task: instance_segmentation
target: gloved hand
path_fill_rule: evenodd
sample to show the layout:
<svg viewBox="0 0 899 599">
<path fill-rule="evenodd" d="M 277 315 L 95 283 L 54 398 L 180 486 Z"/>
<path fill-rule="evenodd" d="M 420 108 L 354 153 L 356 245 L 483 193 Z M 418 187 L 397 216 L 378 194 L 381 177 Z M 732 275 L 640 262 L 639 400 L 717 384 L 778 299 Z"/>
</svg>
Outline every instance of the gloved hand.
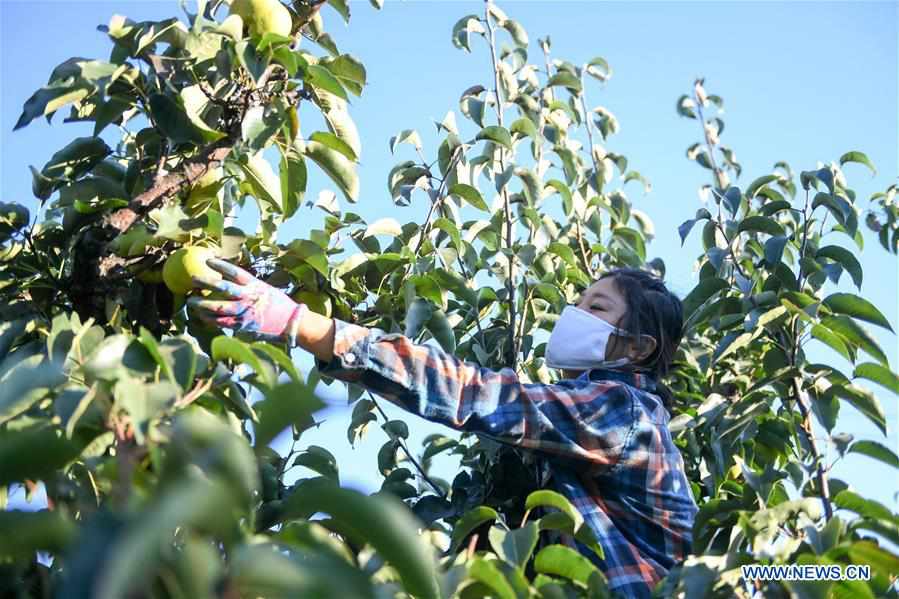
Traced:
<svg viewBox="0 0 899 599">
<path fill-rule="evenodd" d="M 242 268 L 213 257 L 206 262 L 209 267 L 225 276 L 221 279 L 199 276 L 192 277 L 195 286 L 221 292 L 230 298 L 225 300 L 204 299 L 196 296 L 189 298 L 187 303 L 202 321 L 246 333 L 260 340 L 286 342 L 291 346 L 295 346 L 299 322 L 308 307 L 301 302 L 295 302 L 284 292 L 260 280 Z"/>
</svg>

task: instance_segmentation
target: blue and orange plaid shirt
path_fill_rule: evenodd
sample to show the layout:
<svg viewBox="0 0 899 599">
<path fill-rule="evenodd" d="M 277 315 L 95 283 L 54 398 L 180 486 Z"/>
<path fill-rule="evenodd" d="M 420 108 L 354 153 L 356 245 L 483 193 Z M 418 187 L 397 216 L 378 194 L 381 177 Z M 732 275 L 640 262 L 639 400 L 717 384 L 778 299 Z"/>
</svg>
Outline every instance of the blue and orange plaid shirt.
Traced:
<svg viewBox="0 0 899 599">
<path fill-rule="evenodd" d="M 646 374 L 594 369 L 553 384 L 523 383 L 511 367 L 494 370 L 461 360 L 433 345 L 414 343 L 401 333 L 392 333 L 335 319 L 334 357 L 329 363 L 315 359 L 320 373 L 359 385 L 413 413 L 458 430 L 476 432 L 505 443 L 540 452 L 553 464 L 549 487 L 567 497 L 582 514 L 603 549 L 604 558 L 569 538 L 567 544 L 574 546 L 595 563 L 608 578 L 610 590 L 628 598 L 649 598 L 654 585 L 678 562 L 691 552 L 693 521 L 698 510 L 685 475 L 682 457 L 668 430 L 669 415 L 656 394 L 654 378 Z"/>
</svg>

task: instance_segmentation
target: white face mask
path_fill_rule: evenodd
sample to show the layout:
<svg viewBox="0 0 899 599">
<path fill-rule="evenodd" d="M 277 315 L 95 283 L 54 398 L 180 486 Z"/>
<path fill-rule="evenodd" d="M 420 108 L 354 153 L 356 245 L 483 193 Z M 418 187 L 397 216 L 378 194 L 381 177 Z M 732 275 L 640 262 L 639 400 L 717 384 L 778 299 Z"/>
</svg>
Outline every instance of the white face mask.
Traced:
<svg viewBox="0 0 899 599">
<path fill-rule="evenodd" d="M 582 309 L 570 305 L 565 307 L 550 336 L 545 353 L 546 365 L 552 368 L 576 370 L 587 370 L 598 367 L 611 368 L 629 364 L 631 359 L 625 357 L 615 360 L 606 360 L 606 349 L 609 343 L 609 336 L 613 334 L 623 337 L 635 336 Z"/>
</svg>

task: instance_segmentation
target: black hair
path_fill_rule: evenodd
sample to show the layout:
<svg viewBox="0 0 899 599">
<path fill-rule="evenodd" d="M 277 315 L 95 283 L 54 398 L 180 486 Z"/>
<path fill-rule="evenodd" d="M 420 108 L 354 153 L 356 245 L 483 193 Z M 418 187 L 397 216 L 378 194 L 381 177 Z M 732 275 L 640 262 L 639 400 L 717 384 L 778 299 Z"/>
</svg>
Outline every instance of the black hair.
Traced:
<svg viewBox="0 0 899 599">
<path fill-rule="evenodd" d="M 652 353 L 635 365 L 651 372 L 657 382 L 658 393 L 664 406 L 670 411 L 673 398 L 670 390 L 660 382 L 669 372 L 683 334 L 683 310 L 681 300 L 665 286 L 664 282 L 649 271 L 633 268 L 623 267 L 610 270 L 600 275 L 599 280 L 611 277 L 624 298 L 627 306 L 627 311 L 617 326 L 635 335 L 650 335 L 656 339 L 656 347 Z"/>
</svg>

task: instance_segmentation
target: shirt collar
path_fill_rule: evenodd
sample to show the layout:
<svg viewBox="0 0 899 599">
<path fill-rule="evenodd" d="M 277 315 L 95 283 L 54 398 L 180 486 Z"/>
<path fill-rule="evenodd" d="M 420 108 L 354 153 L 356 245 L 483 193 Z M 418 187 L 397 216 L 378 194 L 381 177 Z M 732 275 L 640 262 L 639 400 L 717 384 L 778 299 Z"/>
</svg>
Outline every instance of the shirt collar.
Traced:
<svg viewBox="0 0 899 599">
<path fill-rule="evenodd" d="M 624 382 L 634 387 L 651 392 L 656 389 L 656 378 L 652 373 L 646 372 L 642 372 L 607 369 L 597 367 L 584 372 L 576 378 L 579 380 L 615 380 Z"/>
</svg>

